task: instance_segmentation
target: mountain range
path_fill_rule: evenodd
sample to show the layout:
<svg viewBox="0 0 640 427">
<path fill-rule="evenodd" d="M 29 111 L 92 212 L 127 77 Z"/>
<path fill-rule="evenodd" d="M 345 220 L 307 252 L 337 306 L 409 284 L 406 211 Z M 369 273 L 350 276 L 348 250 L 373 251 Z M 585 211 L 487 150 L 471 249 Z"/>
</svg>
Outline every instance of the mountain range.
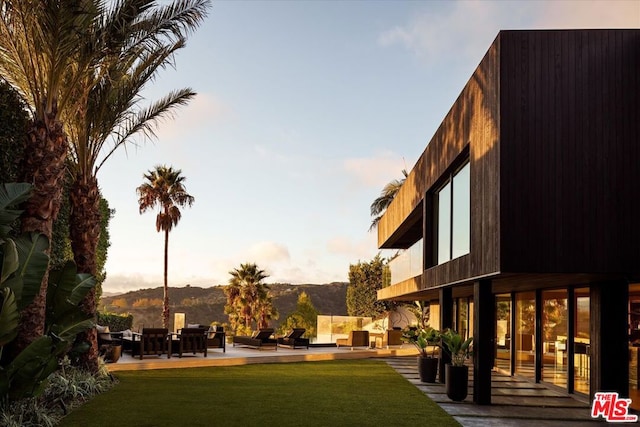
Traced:
<svg viewBox="0 0 640 427">
<path fill-rule="evenodd" d="M 271 326 L 275 328 L 291 313 L 295 311 L 298 298 L 301 292 L 306 292 L 319 314 L 334 315 L 346 315 L 346 290 L 349 283 L 341 282 L 335 282 L 327 284 L 305 284 L 297 285 L 277 283 L 268 285 L 275 305 L 279 313 L 279 318 L 273 321 Z M 185 313 L 185 324 L 196 323 L 209 325 L 213 322 L 228 323 L 228 316 L 223 312 L 226 301 L 222 286 L 216 286 L 205 288 L 188 285 L 180 288 L 169 288 L 170 308 L 170 318 L 173 322 L 174 313 Z M 162 323 L 161 319 L 163 291 L 162 287 L 147 289 L 142 289 L 117 295 L 102 295 L 99 306 L 99 311 L 121 314 L 128 313 L 133 314 L 133 329 L 137 330 L 143 327 L 159 327 Z"/>
</svg>

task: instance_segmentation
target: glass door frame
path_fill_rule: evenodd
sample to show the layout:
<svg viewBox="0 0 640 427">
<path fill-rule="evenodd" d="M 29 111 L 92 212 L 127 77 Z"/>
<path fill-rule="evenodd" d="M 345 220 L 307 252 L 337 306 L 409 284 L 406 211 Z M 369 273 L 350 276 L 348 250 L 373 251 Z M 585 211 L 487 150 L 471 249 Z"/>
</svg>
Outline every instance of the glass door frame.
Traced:
<svg viewBox="0 0 640 427">
<path fill-rule="evenodd" d="M 589 394 L 582 391 L 575 391 L 575 376 L 576 360 L 575 345 L 577 314 L 577 290 L 589 290 L 586 296 L 591 297 L 590 284 L 578 284 L 558 287 L 538 288 L 534 290 L 510 291 L 511 302 L 510 317 L 510 329 L 512 333 L 510 345 L 510 376 L 520 375 L 538 383 L 544 383 L 563 390 L 571 394 Z M 559 386 L 543 379 L 543 312 L 543 291 L 550 290 L 567 290 L 567 338 L 566 342 L 567 370 L 567 386 Z M 533 367 L 534 369 L 533 376 L 517 372 L 518 366 L 518 341 L 517 337 L 518 331 L 517 327 L 518 295 L 535 294 L 533 299 L 535 312 L 533 329 L 534 333 L 533 351 L 534 355 Z M 498 295 L 504 296 L 508 293 L 495 294 L 496 302 Z M 585 297 L 583 291 L 580 296 Z M 588 358 L 588 364 L 592 358 Z"/>
</svg>

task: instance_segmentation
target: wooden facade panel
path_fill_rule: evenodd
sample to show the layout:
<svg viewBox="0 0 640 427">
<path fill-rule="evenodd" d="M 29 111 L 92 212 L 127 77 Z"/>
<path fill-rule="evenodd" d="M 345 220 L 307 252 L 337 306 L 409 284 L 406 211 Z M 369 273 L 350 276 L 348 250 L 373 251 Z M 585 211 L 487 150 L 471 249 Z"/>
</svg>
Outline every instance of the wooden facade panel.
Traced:
<svg viewBox="0 0 640 427">
<path fill-rule="evenodd" d="M 414 224 L 416 212 L 421 209 L 426 192 L 435 193 L 443 183 L 452 168 L 457 167 L 465 154 L 469 155 L 471 178 L 471 218 L 470 255 L 430 269 L 424 276 L 423 289 L 468 277 L 483 275 L 497 271 L 499 264 L 499 155 L 498 151 L 499 125 L 499 46 L 497 42 L 491 47 L 452 107 L 408 177 L 405 183 L 381 220 L 378 229 L 379 247 L 407 247 L 411 239 L 403 239 L 409 226 Z M 433 220 L 429 212 L 421 212 L 421 218 L 426 219 L 425 229 L 429 227 Z M 425 248 L 431 248 L 434 243 L 426 239 Z"/>
<path fill-rule="evenodd" d="M 416 276 L 416 277 L 405 280 L 401 282 L 381 289 L 377 291 L 377 299 L 380 300 L 392 299 L 399 295 L 410 295 L 414 294 L 418 292 L 422 289 L 422 276 Z"/>
<path fill-rule="evenodd" d="M 469 154 L 471 177 L 471 243 L 469 255 L 425 270 L 422 279 L 422 291 L 490 275 L 507 277 L 511 274 L 615 275 L 640 276 L 640 187 L 640 155 L 640 30 L 550 30 L 546 31 L 504 31 L 500 33 L 443 121 L 380 223 L 377 237 L 381 248 L 405 247 L 417 239 L 422 225 L 426 231 L 425 252 L 429 258 L 434 243 L 428 228 L 432 225 L 430 195 L 434 193 L 465 154 Z"/>
<path fill-rule="evenodd" d="M 502 272 L 594 272 L 635 271 L 640 268 L 640 223 L 632 217 L 640 207 L 640 170 L 632 159 L 638 159 L 640 89 L 637 70 L 640 64 L 640 30 L 587 30 L 581 31 L 507 31 L 501 33 L 501 138 L 500 142 L 501 222 Z"/>
<path fill-rule="evenodd" d="M 500 94 L 499 68 L 500 64 L 500 43 L 498 38 L 492 45 L 469 82 L 470 92 L 467 96 L 467 121 L 469 125 L 467 138 L 470 148 L 471 186 L 471 240 L 469 273 L 473 277 L 481 276 L 499 271 L 500 248 L 499 243 L 500 230 L 499 191 L 500 187 L 499 140 L 500 118 L 499 114 Z"/>
</svg>

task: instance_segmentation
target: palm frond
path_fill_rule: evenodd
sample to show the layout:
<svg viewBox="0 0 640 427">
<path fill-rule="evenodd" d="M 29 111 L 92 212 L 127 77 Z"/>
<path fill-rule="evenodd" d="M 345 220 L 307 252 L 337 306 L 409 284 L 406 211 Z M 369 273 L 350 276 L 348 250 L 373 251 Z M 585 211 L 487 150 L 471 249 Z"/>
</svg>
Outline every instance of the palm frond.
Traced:
<svg viewBox="0 0 640 427">
<path fill-rule="evenodd" d="M 401 179 L 395 179 L 386 184 L 383 188 L 379 196 L 374 200 L 370 206 L 370 215 L 374 217 L 368 231 L 371 231 L 376 228 L 383 214 L 394 199 L 408 176 L 406 169 L 402 169 L 402 173 L 404 177 Z"/>
</svg>

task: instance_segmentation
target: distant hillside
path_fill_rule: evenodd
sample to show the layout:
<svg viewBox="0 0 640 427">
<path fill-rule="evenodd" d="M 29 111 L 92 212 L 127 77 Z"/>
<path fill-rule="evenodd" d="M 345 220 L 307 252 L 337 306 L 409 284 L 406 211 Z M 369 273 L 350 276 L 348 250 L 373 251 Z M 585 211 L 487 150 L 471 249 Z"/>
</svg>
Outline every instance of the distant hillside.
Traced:
<svg viewBox="0 0 640 427">
<path fill-rule="evenodd" d="M 348 283 L 337 282 L 323 285 L 313 285 L 269 284 L 274 299 L 274 303 L 280 314 L 279 319 L 273 322 L 273 327 L 278 327 L 281 321 L 289 314 L 295 311 L 298 295 L 302 292 L 306 292 L 310 297 L 313 304 L 320 314 L 346 315 L 346 291 Z M 173 314 L 177 312 L 185 313 L 186 323 L 195 323 L 208 324 L 212 322 L 228 323 L 228 316 L 224 313 L 225 297 L 222 286 L 206 288 L 187 286 L 180 288 L 169 288 L 171 318 L 173 322 Z M 161 326 L 161 316 L 163 292 L 163 287 L 149 289 L 143 289 L 113 296 L 105 296 L 101 298 L 99 310 L 116 313 L 131 313 L 134 317 L 134 329 L 144 326 Z"/>
</svg>

